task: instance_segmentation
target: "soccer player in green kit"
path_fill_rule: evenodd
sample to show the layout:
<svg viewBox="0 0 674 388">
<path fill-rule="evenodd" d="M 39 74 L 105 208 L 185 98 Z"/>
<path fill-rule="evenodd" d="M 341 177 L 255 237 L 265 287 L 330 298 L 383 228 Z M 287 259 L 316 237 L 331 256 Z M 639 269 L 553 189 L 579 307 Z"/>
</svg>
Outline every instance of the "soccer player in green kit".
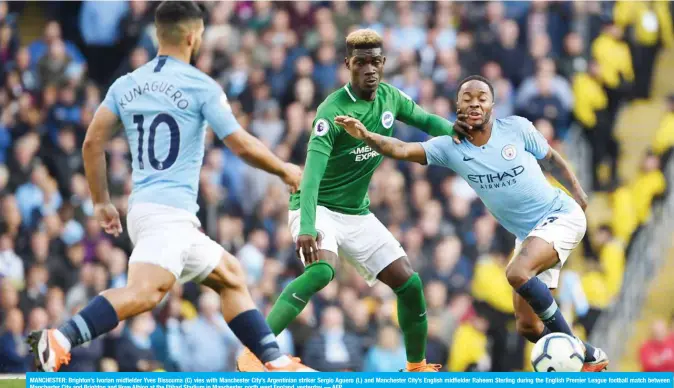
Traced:
<svg viewBox="0 0 674 388">
<path fill-rule="evenodd" d="M 357 30 L 347 37 L 347 57 L 344 62 L 351 73 L 350 83 L 330 94 L 318 108 L 308 146 L 308 152 L 300 190 L 290 197 L 289 227 L 297 244 L 297 255 L 305 263 L 305 272 L 285 288 L 267 317 L 267 321 L 275 335 L 281 333 L 302 311 L 312 296 L 326 286 L 334 277 L 334 267 L 340 255 L 352 264 L 371 286 L 379 280 L 391 287 L 397 296 L 398 321 L 404 337 L 407 359 L 406 370 L 412 372 L 434 372 L 440 370 L 440 365 L 426 363 L 425 356 L 428 329 L 425 301 L 421 279 L 413 269 L 401 245 L 387 229 L 369 210 L 368 188 L 373 174 L 384 158 L 360 140 L 356 140 L 333 122 L 336 116 L 345 115 L 360 119 L 367 127 L 385 136 L 391 136 L 395 119 L 425 131 L 432 136 L 451 135 L 458 141 L 456 132 L 465 135 L 469 126 L 459 121 L 455 132 L 452 123 L 441 117 L 425 111 L 398 89 L 381 81 L 386 58 L 382 52 L 382 38 L 373 30 Z M 263 365 L 247 348 L 237 361 L 237 369 L 246 372 L 262 371 Z"/>
</svg>

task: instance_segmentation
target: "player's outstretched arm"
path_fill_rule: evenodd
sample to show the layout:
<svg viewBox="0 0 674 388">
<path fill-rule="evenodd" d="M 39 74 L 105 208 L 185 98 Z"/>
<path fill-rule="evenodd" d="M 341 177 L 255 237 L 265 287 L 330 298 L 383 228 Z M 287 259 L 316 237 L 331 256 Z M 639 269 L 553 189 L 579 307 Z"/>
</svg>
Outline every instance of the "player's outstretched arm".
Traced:
<svg viewBox="0 0 674 388">
<path fill-rule="evenodd" d="M 545 158 L 541 162 L 542 167 L 549 172 L 572 193 L 574 198 L 582 208 L 584 210 L 586 209 L 588 201 L 588 197 L 581 186 L 579 181 L 573 172 L 570 166 L 557 151 L 552 148 L 550 148 Z"/>
<path fill-rule="evenodd" d="M 116 236 L 123 232 L 118 212 L 112 204 L 110 198 L 107 181 L 107 171 L 105 153 L 105 147 L 110 136 L 119 128 L 119 117 L 103 105 L 96 112 L 87 131 L 82 150 L 85 172 L 95 209 L 96 216 L 105 231 Z"/>
<path fill-rule="evenodd" d="M 290 187 L 291 192 L 295 192 L 299 188 L 301 177 L 301 171 L 298 166 L 284 162 L 273 154 L 261 141 L 244 130 L 240 128 L 224 138 L 223 141 L 232 152 L 252 166 L 256 167 L 278 176 Z"/>
<path fill-rule="evenodd" d="M 346 116 L 337 116 L 335 119 L 335 124 L 341 127 L 352 136 L 363 141 L 380 154 L 391 158 L 424 164 L 427 162 L 424 148 L 418 143 L 407 143 L 391 137 L 384 136 L 368 131 L 360 121 L 354 118 Z"/>
<path fill-rule="evenodd" d="M 462 137 L 472 141 L 470 133 L 473 127 L 465 122 L 466 115 L 458 111 L 457 120 L 453 123 L 442 117 L 428 112 L 415 103 L 410 97 L 398 90 L 400 94 L 398 101 L 399 110 L 398 117 L 399 120 L 411 126 L 418 128 L 428 134 L 435 137 L 442 136 L 451 136 L 456 144 L 460 143 Z"/>
</svg>

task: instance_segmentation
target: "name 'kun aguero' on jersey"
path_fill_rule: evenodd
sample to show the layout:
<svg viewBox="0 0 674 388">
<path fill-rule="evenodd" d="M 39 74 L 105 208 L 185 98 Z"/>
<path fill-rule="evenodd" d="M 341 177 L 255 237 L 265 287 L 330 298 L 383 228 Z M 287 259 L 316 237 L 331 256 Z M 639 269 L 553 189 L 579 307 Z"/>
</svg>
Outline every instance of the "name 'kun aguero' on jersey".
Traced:
<svg viewBox="0 0 674 388">
<path fill-rule="evenodd" d="M 183 111 L 189 107 L 189 103 L 188 99 L 184 98 L 185 93 L 170 83 L 161 81 L 153 81 L 151 82 L 145 82 L 125 91 L 118 102 L 120 108 L 125 109 L 127 104 L 132 103 L 136 98 L 148 93 L 152 93 L 163 94 L 170 98 L 174 105 Z"/>
</svg>

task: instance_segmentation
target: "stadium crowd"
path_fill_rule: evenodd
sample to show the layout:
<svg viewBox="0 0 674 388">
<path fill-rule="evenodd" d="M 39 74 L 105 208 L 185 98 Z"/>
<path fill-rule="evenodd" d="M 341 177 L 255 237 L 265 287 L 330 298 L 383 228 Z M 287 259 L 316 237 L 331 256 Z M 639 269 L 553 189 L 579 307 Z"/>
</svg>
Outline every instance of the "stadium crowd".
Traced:
<svg viewBox="0 0 674 388">
<path fill-rule="evenodd" d="M 592 189 L 613 192 L 614 221 L 591 232 L 579 252 L 582 270 L 566 270 L 557 297 L 583 336 L 590 332 L 598 316 L 619 295 L 628 244 L 637 227 L 648 219 L 652 200 L 666 190 L 660 159 L 673 144 L 670 116 L 652 152 L 643 156 L 642 172 L 634 182 L 619 182 L 616 171 L 619 146 L 612 133 L 617 111 L 624 102 L 649 96 L 652 69 L 658 49 L 674 44 L 670 3 L 546 2 L 292 2 L 204 2 L 209 10 L 202 49 L 194 65 L 219 81 L 229 98 L 241 124 L 286 160 L 302 165 L 316 108 L 325 96 L 348 81 L 344 37 L 355 28 L 372 28 L 385 38 L 386 79 L 426 109 L 454 121 L 455 86 L 462 77 L 479 72 L 495 83 L 498 117 L 516 114 L 528 117 L 553 145 L 564 154 L 564 140 L 572 124 L 581 126 L 592 148 Z M 60 324 L 100 291 L 125 284 L 125 271 L 132 246 L 126 234 L 116 238 L 104 234 L 94 219 L 80 149 L 88 125 L 108 86 L 119 76 L 140 67 L 156 54 L 152 1 L 106 2 L 44 2 L 45 23 L 41 38 L 25 42 L 21 17 L 37 10 L 22 3 L 0 2 L 0 294 L 0 373 L 21 373 L 30 369 L 25 332 Z M 503 273 L 515 241 L 486 211 L 468 184 L 448 171 L 386 160 L 375 175 L 370 192 L 372 210 L 400 240 L 425 284 L 429 318 L 428 360 L 452 371 L 527 369 L 527 347 L 515 330 L 510 287 Z M 242 260 L 255 299 L 265 313 L 284 285 L 302 271 L 286 222 L 288 194 L 278 179 L 244 164 L 209 135 L 201 177 L 198 216 L 205 232 Z M 176 287 L 158 309 L 121 324 L 112 334 L 74 350 L 68 371 L 145 371 L 149 370 L 232 371 L 234 355 L 242 349 L 220 315 L 217 295 L 192 284 Z M 396 323 L 394 294 L 381 283 L 370 289 L 348 264 L 339 266 L 336 280 L 318 294 L 298 319 L 278 338 L 283 348 L 318 370 L 395 371 L 405 366 L 405 353 Z M 128 146 L 121 132 L 108 145 L 110 191 L 123 216 L 131 186 Z M 396 136 L 408 140 L 425 140 L 425 133 L 396 122 Z M 643 25 L 640 16 L 655 16 L 655 28 Z M 603 164 L 609 166 L 608 178 L 601 174 Z"/>
</svg>

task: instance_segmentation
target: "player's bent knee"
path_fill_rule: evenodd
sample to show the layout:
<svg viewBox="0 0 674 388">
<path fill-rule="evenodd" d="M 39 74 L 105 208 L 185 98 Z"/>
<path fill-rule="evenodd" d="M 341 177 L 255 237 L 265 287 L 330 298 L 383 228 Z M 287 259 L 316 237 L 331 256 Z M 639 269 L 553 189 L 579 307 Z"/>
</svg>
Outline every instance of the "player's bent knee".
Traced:
<svg viewBox="0 0 674 388">
<path fill-rule="evenodd" d="M 223 288 L 231 289 L 236 288 L 246 288 L 246 278 L 245 273 L 240 263 L 233 255 L 226 253 L 222 257 L 219 263 L 214 270 L 213 273 Z"/>
<path fill-rule="evenodd" d="M 515 262 L 508 264 L 506 271 L 506 277 L 510 285 L 516 290 L 527 282 L 531 276 L 530 271 L 522 267 Z"/>
<path fill-rule="evenodd" d="M 151 310 L 159 304 L 166 294 L 167 290 L 148 283 L 133 285 L 128 287 L 133 294 L 137 306 L 137 310 L 143 312 Z"/>
<path fill-rule="evenodd" d="M 332 266 L 326 262 L 318 262 L 311 265 L 311 276 L 312 282 L 311 282 L 314 286 L 316 293 L 325 287 L 331 282 L 334 277 L 335 272 Z"/>
</svg>

